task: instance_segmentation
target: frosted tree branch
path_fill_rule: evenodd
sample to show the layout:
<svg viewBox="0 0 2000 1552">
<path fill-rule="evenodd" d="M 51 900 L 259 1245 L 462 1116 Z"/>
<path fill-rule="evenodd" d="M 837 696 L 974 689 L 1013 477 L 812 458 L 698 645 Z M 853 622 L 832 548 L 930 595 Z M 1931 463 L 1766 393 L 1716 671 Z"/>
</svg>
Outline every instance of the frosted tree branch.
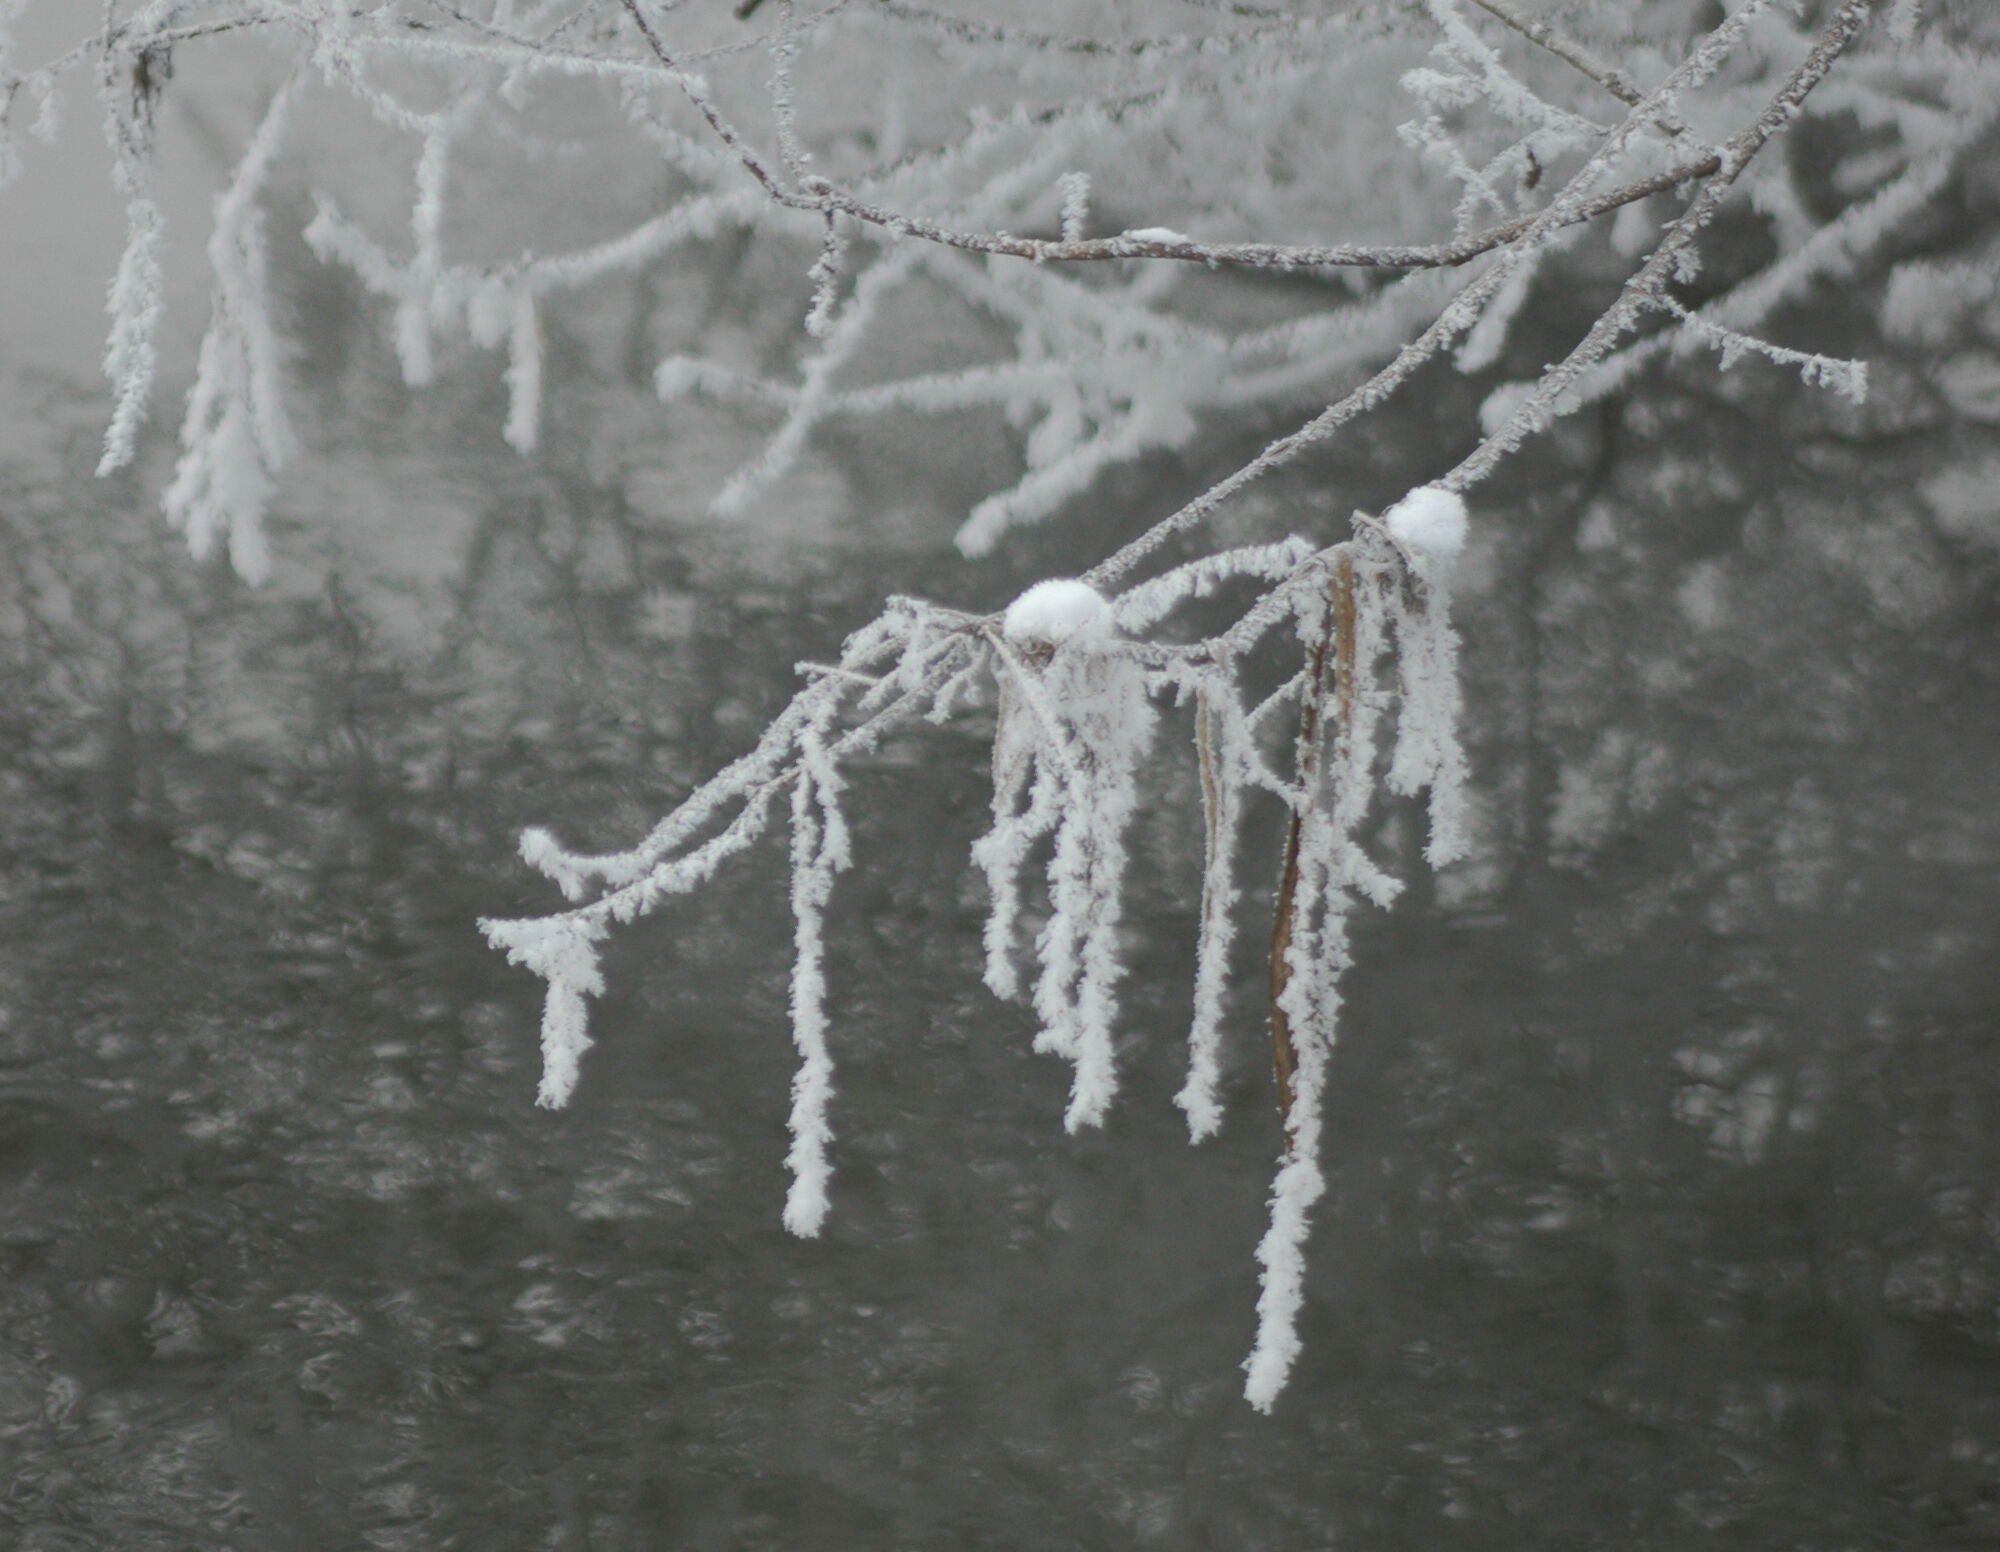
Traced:
<svg viewBox="0 0 2000 1552">
<path fill-rule="evenodd" d="M 176 49 L 236 50 L 283 79 L 218 200 L 207 250 L 214 296 L 164 507 L 198 555 L 223 538 L 235 571 L 254 581 L 271 563 L 260 519 L 299 436 L 287 417 L 261 207 L 303 122 L 350 110 L 381 124 L 407 152 L 408 224 L 316 192 L 304 242 L 377 299 L 412 387 L 451 367 L 454 336 L 504 358 L 504 441 L 520 459 L 547 459 L 543 406 L 565 390 L 547 342 L 572 294 L 726 235 L 776 246 L 804 291 L 797 349 L 723 361 L 683 336 L 644 362 L 661 401 L 704 395 L 758 421 L 758 449 L 707 497 L 718 522 L 765 502 L 829 424 L 909 412 L 993 414 L 1018 433 L 1019 474 L 969 503 L 957 543 L 979 556 L 1084 501 L 1107 471 L 1190 443 L 1218 419 L 1250 410 L 1284 417 L 1260 452 L 1088 568 L 980 614 L 896 598 L 804 682 L 760 736 L 626 850 L 587 855 L 531 828 L 519 850 L 567 902 L 544 916 L 481 923 L 490 943 L 546 982 L 539 1103 L 559 1107 L 582 1079 L 608 933 L 702 887 L 788 817 L 794 1050 L 784 1226 L 812 1236 L 838 1204 L 827 905 L 852 856 L 857 760 L 893 734 L 949 738 L 992 721 L 991 817 L 971 856 L 985 880 L 984 981 L 1032 1007 L 1036 1048 L 1071 1064 L 1066 1129 L 1101 1124 L 1118 1089 L 1128 833 L 1177 718 L 1200 793 L 1195 970 L 1180 1107 L 1197 1142 L 1222 1128 L 1243 990 L 1235 961 L 1254 901 L 1241 845 L 1258 804 L 1283 821 L 1263 1008 L 1280 1134 L 1246 1398 L 1268 1411 L 1294 1372 L 1351 920 L 1393 901 L 1403 881 L 1371 848 L 1371 818 L 1391 796 L 1428 804 L 1427 866 L 1446 867 L 1475 846 L 1450 600 L 1471 492 L 1550 420 L 1671 354 L 1757 355 L 1859 399 L 1867 365 L 1779 341 L 1777 309 L 1864 265 L 1897 226 L 1937 197 L 2000 115 L 2000 60 L 1901 7 L 1893 49 L 1863 47 L 1864 0 L 1828 4 L 1808 37 L 1770 0 L 1744 0 L 1674 54 L 1615 60 L 1512 0 L 1337 7 L 1315 16 L 1240 0 L 1197 0 L 1183 32 L 1062 35 L 999 12 L 953 15 L 905 0 L 734 8 L 584 0 L 561 6 L 154 0 L 35 67 L 8 43 L 25 0 L 0 0 L 0 183 L 23 156 L 11 115 L 32 100 L 51 131 L 64 78 L 93 68 L 128 234 L 109 297 L 107 472 L 141 451 L 163 304 L 156 111 Z M 1403 498 L 1334 532 L 1231 550 L 1203 544 L 1199 528 L 1252 485 L 1321 448 L 1435 368 L 1498 375 L 1520 354 L 1513 327 L 1581 250 L 1615 256 L 1623 283 L 1557 362 L 1486 388 L 1479 434 L 1408 474 Z M 471 259 L 455 221 L 480 158 L 549 145 L 538 93 L 602 92 L 620 131 L 658 160 L 664 192 L 589 239 Z M 1809 115 L 1875 136 L 1881 176 L 1831 214 L 1816 210 L 1768 146 Z M 1732 198 L 1768 231 L 1772 259 L 1704 300 L 1693 295 L 1703 233 Z M 881 368 L 906 307 L 952 311 L 977 347 L 950 364 Z M 1202 302 L 1208 270 L 1250 272 L 1291 310 L 1275 322 L 1227 323 Z M 1905 267 L 1888 311 L 1914 331 L 1942 274 Z M 913 111 L 898 94 L 942 58 L 949 73 Z M 894 91 L 842 92 L 858 56 Z"/>
</svg>

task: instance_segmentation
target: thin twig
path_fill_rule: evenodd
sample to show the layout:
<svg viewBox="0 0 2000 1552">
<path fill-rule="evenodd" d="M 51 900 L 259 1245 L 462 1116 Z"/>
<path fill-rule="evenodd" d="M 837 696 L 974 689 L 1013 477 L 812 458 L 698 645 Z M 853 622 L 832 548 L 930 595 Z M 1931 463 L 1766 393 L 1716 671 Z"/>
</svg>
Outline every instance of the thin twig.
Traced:
<svg viewBox="0 0 2000 1552">
<path fill-rule="evenodd" d="M 1322 751 L 1322 721 L 1331 671 L 1337 739 L 1344 736 L 1351 721 L 1355 643 L 1354 573 L 1350 553 L 1343 546 L 1328 575 L 1328 599 L 1321 637 L 1308 654 L 1296 749 L 1295 779 L 1300 794 L 1289 815 L 1274 910 L 1273 935 L 1268 967 L 1272 1062 L 1280 1115 L 1289 1139 L 1298 1048 L 1283 997 L 1293 975 L 1288 952 L 1295 932 L 1304 827 L 1316 801 Z"/>
<path fill-rule="evenodd" d="M 1166 35 L 1116 41 L 1082 36 L 1041 33 L 952 15 L 896 0 L 878 0 L 877 8 L 884 14 L 937 29 L 967 43 L 1002 45 L 1089 56 L 1131 58 L 1160 53 L 1169 54 L 1224 49 L 1286 33 L 1294 33 L 1311 24 L 1305 17 L 1281 17 L 1268 25 L 1231 33 Z"/>
<path fill-rule="evenodd" d="M 1524 15 L 1508 0 L 1472 0 L 1481 8 L 1540 47 L 1569 64 L 1628 106 L 1637 106 L 1643 95 L 1628 73 L 1600 57 L 1581 43 L 1544 20 Z M 1672 112 L 1662 112 L 1656 120 L 1669 135 L 1680 135 L 1686 128 L 1684 121 Z"/>
<path fill-rule="evenodd" d="M 765 166 L 756 153 L 725 120 L 666 49 L 655 30 L 635 0 L 622 0 L 622 4 L 657 60 L 672 73 L 678 86 L 721 141 L 736 154 L 746 169 L 776 202 L 791 208 L 800 208 L 810 204 L 785 188 Z"/>
<path fill-rule="evenodd" d="M 808 158 L 797 138 L 792 65 L 798 49 L 794 0 L 780 0 L 780 22 L 777 35 L 771 46 L 774 68 L 770 86 L 774 121 L 780 155 L 795 179 L 805 178 Z"/>
<path fill-rule="evenodd" d="M 1127 235 L 1070 241 L 1018 237 L 1011 234 L 957 231 L 935 222 L 872 205 L 823 180 L 807 180 L 807 196 L 783 200 L 794 208 L 831 209 L 899 235 L 975 253 L 1022 258 L 1038 263 L 1076 263 L 1139 259 L 1166 259 L 1218 267 L 1253 267 L 1288 271 L 1327 268 L 1423 269 L 1459 267 L 1530 232 L 1547 212 L 1534 213 L 1448 242 L 1426 245 L 1320 245 L 1208 242 Z M 1565 227 L 1587 221 L 1621 207 L 1714 174 L 1722 166 L 1718 156 L 1711 155 L 1626 184 L 1579 202 L 1555 224 Z"/>
</svg>

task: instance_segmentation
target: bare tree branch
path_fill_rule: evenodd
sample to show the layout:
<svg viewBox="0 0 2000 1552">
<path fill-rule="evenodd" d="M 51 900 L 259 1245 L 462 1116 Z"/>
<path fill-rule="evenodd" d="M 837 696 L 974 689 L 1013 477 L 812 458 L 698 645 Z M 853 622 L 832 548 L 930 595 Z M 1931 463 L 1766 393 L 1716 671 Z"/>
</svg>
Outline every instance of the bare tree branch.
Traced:
<svg viewBox="0 0 2000 1552">
<path fill-rule="evenodd" d="M 1627 72 L 1603 59 L 1581 43 L 1542 19 L 1528 16 L 1509 0 L 1473 0 L 1477 5 L 1545 50 L 1568 63 L 1628 106 L 1636 106 L 1642 99 L 1642 93 Z M 1686 126 L 1675 114 L 1663 113 L 1659 119 L 1662 128 L 1675 135 L 1682 133 Z"/>
</svg>

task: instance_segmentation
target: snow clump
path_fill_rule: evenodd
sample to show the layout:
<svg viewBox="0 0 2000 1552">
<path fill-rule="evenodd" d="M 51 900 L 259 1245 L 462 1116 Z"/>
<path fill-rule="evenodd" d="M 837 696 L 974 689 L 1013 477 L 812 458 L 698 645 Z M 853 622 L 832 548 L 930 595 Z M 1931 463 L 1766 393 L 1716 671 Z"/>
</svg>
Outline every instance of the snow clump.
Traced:
<svg viewBox="0 0 2000 1552">
<path fill-rule="evenodd" d="M 1447 580 L 1465 541 L 1468 525 L 1467 508 L 1459 495 L 1434 484 L 1411 491 L 1384 514 L 1383 525 L 1390 536 L 1407 555 L 1414 570 L 1426 582 L 1437 586 Z"/>
<path fill-rule="evenodd" d="M 1089 647 L 1110 639 L 1113 628 L 1111 605 L 1101 594 L 1084 582 L 1068 579 L 1048 579 L 1031 586 L 1010 605 L 1003 618 L 1002 633 L 1011 644 L 1025 648 L 1036 646 L 1055 648 L 1070 644 Z"/>
</svg>

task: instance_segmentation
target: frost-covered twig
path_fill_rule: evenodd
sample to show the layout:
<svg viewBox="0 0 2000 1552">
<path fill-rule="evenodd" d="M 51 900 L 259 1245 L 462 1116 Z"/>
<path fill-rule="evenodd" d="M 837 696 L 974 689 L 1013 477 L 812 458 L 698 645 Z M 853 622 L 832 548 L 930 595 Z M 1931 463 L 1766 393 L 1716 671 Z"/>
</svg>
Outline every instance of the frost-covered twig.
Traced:
<svg viewBox="0 0 2000 1552">
<path fill-rule="evenodd" d="M 1736 331 L 1690 310 L 1669 296 L 1651 298 L 1650 305 L 1680 320 L 1682 337 L 1717 351 L 1721 369 L 1726 370 L 1746 355 L 1759 356 L 1776 364 L 1798 367 L 1804 383 L 1832 388 L 1858 404 L 1867 397 L 1867 367 L 1864 361 L 1795 350 Z"/>
<path fill-rule="evenodd" d="M 152 159 L 155 108 L 165 56 L 148 48 L 124 55 L 106 44 L 101 66 L 100 89 L 118 189 L 125 202 L 127 238 L 107 307 L 112 319 L 103 368 L 115 387 L 115 404 L 97 471 L 101 476 L 127 465 L 135 455 L 137 434 L 156 370 L 155 334 L 164 303 L 161 260 L 165 223 L 155 198 Z"/>
<path fill-rule="evenodd" d="M 215 282 L 212 320 L 203 345 L 181 432 L 183 453 L 162 502 L 169 521 L 186 533 L 191 553 L 204 557 L 218 535 L 226 536 L 232 567 L 249 581 L 262 580 L 270 565 L 261 519 L 276 476 L 293 450 L 293 434 L 283 404 L 279 375 L 281 349 L 268 313 L 265 245 L 256 199 L 272 168 L 286 118 L 303 80 L 296 75 L 276 93 L 224 194 L 217 199 L 208 255 Z"/>
<path fill-rule="evenodd" d="M 1606 60 L 1544 18 L 1528 16 L 1509 0 L 1472 0 L 1477 5 L 1554 56 L 1565 61 L 1628 106 L 1636 106 L 1643 98 L 1640 90 L 1625 70 Z M 1675 114 L 1662 114 L 1660 124 L 1671 134 L 1680 134 L 1686 127 Z"/>
</svg>

